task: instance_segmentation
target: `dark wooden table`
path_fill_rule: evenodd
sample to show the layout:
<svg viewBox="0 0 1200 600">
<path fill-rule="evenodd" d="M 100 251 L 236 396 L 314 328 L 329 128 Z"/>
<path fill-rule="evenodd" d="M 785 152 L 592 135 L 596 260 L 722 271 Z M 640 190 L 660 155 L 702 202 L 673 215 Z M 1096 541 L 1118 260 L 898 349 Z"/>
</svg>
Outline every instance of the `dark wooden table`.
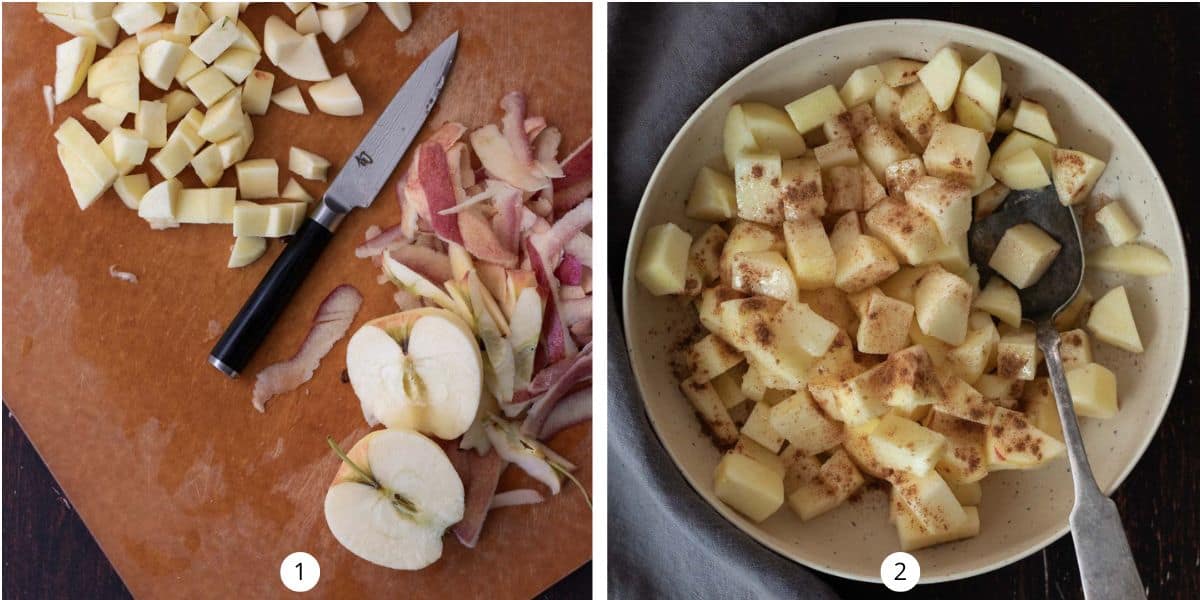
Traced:
<svg viewBox="0 0 1200 600">
<path fill-rule="evenodd" d="M 972 3 L 925 5 L 845 5 L 838 8 L 835 25 L 887 18 L 925 18 L 951 21 L 991 30 L 1032 46 L 1072 70 L 1109 101 L 1136 133 L 1156 163 L 1175 202 L 1189 252 L 1193 310 L 1200 310 L 1200 243 L 1190 229 L 1200 223 L 1200 109 L 1200 8 L 1197 4 L 1128 6 L 1064 4 L 1046 5 L 1009 4 L 989 5 Z M 1196 371 L 1200 363 L 1200 319 L 1192 318 L 1183 374 L 1162 427 L 1137 467 L 1115 494 L 1149 598 L 1200 598 L 1200 511 L 1195 504 L 1200 492 L 1200 470 L 1192 465 L 1200 452 L 1200 437 L 1193 428 L 1200 419 L 1200 388 Z M 997 571 L 962 581 L 919 587 L 919 598 L 974 599 L 1083 598 L 1070 536 L 1021 561 Z M 619 271 L 633 215 L 612 215 L 610 266 Z M 853 599 L 892 595 L 877 585 L 821 576 L 842 597 Z"/>
</svg>

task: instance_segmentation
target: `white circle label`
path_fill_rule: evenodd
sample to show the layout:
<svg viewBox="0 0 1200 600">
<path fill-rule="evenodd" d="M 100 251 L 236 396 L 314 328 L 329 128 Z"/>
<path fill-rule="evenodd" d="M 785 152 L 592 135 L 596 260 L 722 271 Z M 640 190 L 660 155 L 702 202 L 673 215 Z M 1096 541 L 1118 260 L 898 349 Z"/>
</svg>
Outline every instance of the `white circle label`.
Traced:
<svg viewBox="0 0 1200 600">
<path fill-rule="evenodd" d="M 312 555 L 305 552 L 293 552 L 284 559 L 280 567 L 280 578 L 285 587 L 294 592 L 307 592 L 317 585 L 320 578 L 320 566 L 317 560 Z"/>
<path fill-rule="evenodd" d="M 890 590 L 896 592 L 906 592 L 911 590 L 919 583 L 921 571 L 919 563 L 913 555 L 905 552 L 894 552 L 886 557 L 881 564 L 880 573 L 883 584 Z"/>
</svg>

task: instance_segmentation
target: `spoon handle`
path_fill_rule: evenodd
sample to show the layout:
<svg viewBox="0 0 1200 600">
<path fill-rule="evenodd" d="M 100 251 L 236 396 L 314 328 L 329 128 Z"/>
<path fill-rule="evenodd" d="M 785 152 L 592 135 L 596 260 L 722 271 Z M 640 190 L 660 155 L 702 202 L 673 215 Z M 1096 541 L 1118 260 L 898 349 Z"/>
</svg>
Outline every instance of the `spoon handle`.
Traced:
<svg viewBox="0 0 1200 600">
<path fill-rule="evenodd" d="M 1100 491 L 1089 464 L 1062 364 L 1059 348 L 1060 337 L 1050 320 L 1038 323 L 1037 341 L 1046 359 L 1051 386 L 1055 395 L 1075 488 L 1075 502 L 1069 519 L 1085 597 L 1089 600 L 1120 600 L 1146 597 L 1115 503 Z"/>
</svg>

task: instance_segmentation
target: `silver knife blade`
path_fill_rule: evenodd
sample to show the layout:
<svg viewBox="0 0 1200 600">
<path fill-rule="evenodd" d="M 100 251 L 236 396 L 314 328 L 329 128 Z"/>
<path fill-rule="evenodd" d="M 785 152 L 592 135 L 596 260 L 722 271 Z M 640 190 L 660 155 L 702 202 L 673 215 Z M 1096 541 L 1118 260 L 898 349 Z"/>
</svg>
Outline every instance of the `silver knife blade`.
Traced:
<svg viewBox="0 0 1200 600">
<path fill-rule="evenodd" d="M 356 207 L 367 207 L 372 203 L 413 141 L 435 104 L 455 57 L 459 35 L 457 31 L 439 45 L 418 67 L 396 94 L 335 178 L 323 197 L 324 203 L 334 212 L 345 213 Z"/>
</svg>

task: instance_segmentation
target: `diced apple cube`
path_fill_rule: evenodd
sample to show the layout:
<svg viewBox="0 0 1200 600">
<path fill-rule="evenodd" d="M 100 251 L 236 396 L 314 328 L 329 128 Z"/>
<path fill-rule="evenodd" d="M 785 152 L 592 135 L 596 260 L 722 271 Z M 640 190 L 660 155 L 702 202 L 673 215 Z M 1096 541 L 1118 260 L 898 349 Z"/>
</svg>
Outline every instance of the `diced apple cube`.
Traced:
<svg viewBox="0 0 1200 600">
<path fill-rule="evenodd" d="M 905 266 L 899 269 L 897 273 L 880 283 L 880 290 L 888 296 L 912 304 L 917 284 L 927 269 L 926 267 Z"/>
<path fill-rule="evenodd" d="M 730 169 L 734 169 L 739 158 L 748 153 L 754 153 L 759 150 L 757 144 L 746 120 L 743 108 L 740 104 L 732 106 L 727 114 L 723 132 L 723 146 L 726 163 Z"/>
<path fill-rule="evenodd" d="M 935 126 L 944 120 L 924 85 L 918 82 L 904 88 L 898 108 L 897 118 L 902 125 L 902 133 L 916 146 L 922 149 L 926 147 L 933 134 Z"/>
<path fill-rule="evenodd" d="M 1029 469 L 1036 468 L 1063 454 L 1066 448 L 1062 443 L 1036 427 L 1021 413 L 996 406 L 991 425 L 987 428 L 988 466 L 990 471 L 1010 469 Z"/>
<path fill-rule="evenodd" d="M 837 325 L 821 316 L 805 304 L 797 302 L 786 302 L 782 308 L 772 317 L 771 328 L 776 335 L 799 347 L 804 352 L 815 357 L 825 355 L 840 331 Z"/>
<path fill-rule="evenodd" d="M 788 104 L 785 109 L 791 118 L 796 130 L 803 134 L 812 131 L 830 119 L 845 111 L 846 107 L 837 91 L 832 85 L 828 85 Z"/>
<path fill-rule="evenodd" d="M 132 35 L 162 21 L 165 14 L 165 5 L 161 2 L 118 2 L 112 9 L 111 17 L 121 28 L 127 34 Z"/>
<path fill-rule="evenodd" d="M 868 165 L 862 164 L 859 169 L 862 182 L 863 194 L 863 201 L 862 199 L 863 210 L 869 210 L 888 197 L 887 192 Z"/>
<path fill-rule="evenodd" d="M 770 413 L 770 426 L 800 452 L 810 455 L 815 455 L 835 447 L 842 442 L 843 428 L 841 424 L 829 418 L 817 405 L 806 390 L 801 390 L 772 407 Z"/>
<path fill-rule="evenodd" d="M 967 324 L 973 292 L 972 287 L 962 278 L 947 271 L 938 265 L 928 270 L 919 282 L 914 295 L 915 319 L 922 332 L 949 344 L 954 345 L 962 343 L 966 336 Z"/>
<path fill-rule="evenodd" d="M 721 279 L 726 282 L 730 282 L 733 276 L 732 269 L 733 257 L 742 252 L 753 252 L 771 250 L 781 251 L 785 250 L 784 238 L 774 229 L 757 223 L 742 221 L 734 225 L 722 250 L 720 262 Z"/>
<path fill-rule="evenodd" d="M 888 297 L 876 287 L 861 293 L 866 295 L 862 310 L 858 311 L 860 322 L 856 336 L 856 346 L 859 351 L 868 354 L 888 354 L 902 350 L 908 345 L 908 333 L 914 314 L 914 307 L 909 303 Z"/>
<path fill-rule="evenodd" d="M 1169 258 L 1160 250 L 1136 243 L 1127 243 L 1120 246 L 1094 248 L 1087 255 L 1086 265 L 1097 270 L 1145 276 L 1157 276 L 1171 273 L 1171 263 Z"/>
<path fill-rule="evenodd" d="M 748 367 L 742 378 L 740 385 L 740 391 L 745 398 L 752 401 L 751 405 L 764 401 L 768 391 L 760 371 L 754 363 L 748 361 Z M 746 414 L 748 417 L 748 410 Z"/>
<path fill-rule="evenodd" d="M 1005 378 L 1012 378 L 1030 381 L 1035 377 L 1039 361 L 1039 351 L 1036 345 L 1036 335 L 1032 328 L 1022 328 L 1002 334 L 997 347 L 997 363 L 996 374 Z"/>
<path fill-rule="evenodd" d="M 241 198 L 245 199 L 278 198 L 278 165 L 274 159 L 255 159 L 240 162 L 236 164 L 239 194 Z"/>
<path fill-rule="evenodd" d="M 733 256 L 731 267 L 732 278 L 731 283 L 735 289 L 751 294 L 765 295 L 782 300 L 796 299 L 797 286 L 791 268 L 779 252 L 771 250 L 754 252 L 742 252 Z"/>
<path fill-rule="evenodd" d="M 687 356 L 688 369 L 692 374 L 692 379 L 701 383 L 709 381 L 743 362 L 744 358 L 741 353 L 715 335 L 710 334 L 692 345 Z"/>
<path fill-rule="evenodd" d="M 166 104 L 159 102 L 141 101 L 135 117 L 135 131 L 148 142 L 150 148 L 160 148 L 166 143 L 167 135 Z"/>
<path fill-rule="evenodd" d="M 772 472 L 776 473 L 782 478 L 786 477 L 787 470 L 790 465 L 790 461 L 785 462 L 784 457 L 771 451 L 749 438 L 742 436 L 737 443 L 728 453 L 735 453 L 743 455 L 766 467 L 770 468 Z"/>
<path fill-rule="evenodd" d="M 686 213 L 688 217 L 706 221 L 719 222 L 729 219 L 735 214 L 736 206 L 736 199 L 734 183 L 731 177 L 707 167 L 702 167 L 694 182 L 691 194 L 687 202 Z"/>
<path fill-rule="evenodd" d="M 864 162 L 869 166 L 877 179 L 885 177 L 885 171 L 888 166 L 913 156 L 910 150 L 898 134 L 888 125 L 872 121 L 861 133 L 855 135 L 855 142 Z"/>
<path fill-rule="evenodd" d="M 930 96 L 939 110 L 944 111 L 948 110 L 951 106 L 963 73 L 963 65 L 961 57 L 958 52 L 951 48 L 945 46 L 935 54 L 933 58 L 918 71 L 918 77 L 922 83 L 929 91 Z"/>
<path fill-rule="evenodd" d="M 235 86 L 221 71 L 213 67 L 208 67 L 187 80 L 187 87 L 201 102 L 206 107 L 211 108 L 225 97 Z M 240 95 L 239 97 L 239 109 L 240 107 Z"/>
<path fill-rule="evenodd" d="M 1042 229 L 1031 223 L 1023 223 L 1010 228 L 1005 232 L 989 260 L 988 265 L 994 270 L 1019 289 L 1024 289 L 1033 285 L 1042 277 L 1058 255 L 1062 246 Z"/>
<path fill-rule="evenodd" d="M 182 187 L 179 181 L 175 179 L 167 179 L 151 188 L 143 195 L 138 207 L 138 215 L 149 223 L 152 229 L 166 229 L 180 226 L 176 216 L 176 208 L 180 191 Z"/>
<path fill-rule="evenodd" d="M 866 213 L 864 220 L 867 230 L 871 235 L 885 243 L 892 252 L 906 264 L 917 265 L 926 263 L 939 245 L 941 238 L 935 223 L 914 206 L 896 198 L 888 198 L 878 204 Z"/>
<path fill-rule="evenodd" d="M 742 435 L 758 443 L 772 452 L 778 453 L 785 441 L 780 433 L 775 430 L 771 423 L 772 406 L 766 402 L 757 402 L 741 430 Z"/>
<path fill-rule="evenodd" d="M 852 107 L 872 100 L 878 88 L 884 84 L 884 75 L 881 69 L 876 64 L 854 70 L 839 92 L 841 98 L 845 106 Z"/>
<path fill-rule="evenodd" d="M 966 513 L 943 478 L 933 469 L 921 476 L 903 471 L 893 471 L 887 479 L 894 485 L 894 494 L 912 514 L 926 532 L 946 534 L 961 527 L 968 519 Z"/>
<path fill-rule="evenodd" d="M 974 221 L 980 221 L 993 213 L 1003 202 L 1007 197 L 1010 191 L 1008 187 L 1001 183 L 997 182 L 976 196 Z"/>
<path fill-rule="evenodd" d="M 746 369 L 735 367 L 712 379 L 710 383 L 720 398 L 723 404 L 727 409 L 731 409 L 743 403 L 748 399 L 741 389 L 741 382 L 743 373 Z"/>
<path fill-rule="evenodd" d="M 975 483 L 987 476 L 986 443 L 985 424 L 965 420 L 934 410 L 926 418 L 925 427 L 943 436 L 945 440 L 945 446 L 935 466 L 936 470 L 951 487 L 953 492 L 958 485 Z M 956 499 L 962 502 L 959 494 L 955 493 Z"/>
<path fill-rule="evenodd" d="M 783 159 L 791 159 L 803 155 L 807 149 L 803 137 L 795 128 L 786 111 L 764 103 L 749 102 L 740 104 L 745 122 L 751 133 L 758 150 L 769 152 L 778 152 Z"/>
<path fill-rule="evenodd" d="M 857 166 L 836 166 L 829 169 L 827 175 L 828 184 L 825 188 L 828 196 L 827 212 L 831 214 L 838 214 L 850 211 L 859 211 L 863 209 L 863 195 L 861 175 Z"/>
<path fill-rule="evenodd" d="M 850 212 L 843 215 L 836 220 L 830 231 L 829 236 L 831 247 L 834 249 L 835 253 L 853 243 L 857 237 L 863 233 L 858 214 L 854 212 Z"/>
<path fill-rule="evenodd" d="M 934 403 L 935 410 L 944 414 L 950 415 L 963 420 L 986 425 L 990 423 L 994 405 L 986 401 L 982 394 L 965 381 L 953 375 L 939 376 L 942 394 Z"/>
<path fill-rule="evenodd" d="M 972 385 L 989 367 L 996 354 L 996 350 L 999 340 L 999 334 L 995 326 L 988 317 L 984 327 L 970 329 L 963 343 L 948 351 L 946 357 L 947 365 L 954 374 Z"/>
<path fill-rule="evenodd" d="M 680 388 L 688 399 L 714 439 L 718 446 L 727 447 L 735 444 L 738 437 L 738 432 L 719 396 L 710 383 L 698 382 L 690 378 L 680 383 Z"/>
<path fill-rule="evenodd" d="M 720 260 L 723 248 L 728 238 L 728 234 L 718 225 L 712 225 L 692 243 L 689 252 L 689 262 L 695 265 L 701 276 L 703 283 L 707 285 L 718 279 L 720 275 Z M 287 197 L 286 190 L 283 197 Z"/>
<path fill-rule="evenodd" d="M 1039 377 L 1025 385 L 1020 398 L 1021 409 L 1025 416 L 1034 427 L 1059 441 L 1064 441 L 1061 421 L 1057 406 L 1057 402 L 1048 379 L 1044 377 Z"/>
<path fill-rule="evenodd" d="M 1051 154 L 1051 167 L 1053 182 L 1061 202 L 1068 206 L 1078 204 L 1084 201 L 1102 174 L 1106 166 L 1105 162 L 1080 151 L 1054 149 Z"/>
<path fill-rule="evenodd" d="M 113 188 L 117 193 L 122 202 L 129 208 L 135 210 L 137 209 L 141 199 L 149 189 L 149 181 L 147 175 L 143 173 L 121 176 L 114 183 Z"/>
<path fill-rule="evenodd" d="M 971 224 L 971 203 L 970 190 L 964 185 L 955 181 L 936 177 L 925 176 L 918 178 L 909 185 L 904 193 L 906 201 L 920 210 L 935 223 L 944 240 L 954 240 L 966 234 Z"/>
<path fill-rule="evenodd" d="M 965 232 L 947 240 L 939 240 L 939 244 L 930 255 L 927 262 L 931 264 L 938 264 L 950 272 L 958 274 L 970 283 L 973 289 L 978 290 L 978 271 L 970 262 L 967 234 Z"/>
<path fill-rule="evenodd" d="M 946 441 L 944 436 L 909 420 L 892 415 L 883 416 L 878 425 L 870 435 L 869 440 L 878 459 L 885 467 L 911 472 L 919 476 L 928 473 L 939 460 Z"/>
<path fill-rule="evenodd" d="M 1093 362 L 1092 348 L 1089 335 L 1082 329 L 1075 329 L 1060 334 L 1060 340 L 1059 349 L 1064 371 L 1070 371 L 1077 367 L 1081 367 Z"/>
<path fill-rule="evenodd" d="M 985 137 L 980 131 L 951 123 L 940 123 L 935 127 L 923 155 L 924 166 L 929 175 L 953 180 L 965 185 L 970 189 L 974 189 L 982 184 L 987 173 L 990 155 Z"/>
<path fill-rule="evenodd" d="M 783 477 L 768 467 L 741 453 L 727 453 L 718 464 L 714 477 L 714 491 L 718 498 L 748 518 L 756 522 L 761 522 L 776 512 L 784 500 Z"/>
<path fill-rule="evenodd" d="M 785 220 L 798 220 L 810 215 L 819 217 L 825 215 L 827 206 L 823 189 L 820 164 L 814 158 L 805 157 L 782 161 L 782 183 L 780 193 Z"/>
<path fill-rule="evenodd" d="M 647 233 L 638 256 L 638 265 L 635 278 L 653 295 L 679 294 L 683 292 L 685 280 L 691 236 L 673 223 L 665 223 L 651 228 Z"/>
<path fill-rule="evenodd" d="M 1113 246 L 1120 246 L 1134 240 L 1140 233 L 1140 229 L 1132 220 L 1119 203 L 1114 201 L 1107 204 L 1098 210 L 1095 215 L 1096 221 L 1100 224 L 1109 240 Z"/>
<path fill-rule="evenodd" d="M 1091 363 L 1067 371 L 1066 378 L 1076 412 L 1081 416 L 1106 419 L 1114 417 L 1118 409 L 1116 376 L 1108 368 L 1096 363 Z"/>
<path fill-rule="evenodd" d="M 1013 127 L 1017 129 L 1036 136 L 1052 144 L 1058 144 L 1057 137 L 1051 124 L 1045 107 L 1039 103 L 1026 99 L 1022 99 L 1015 109 Z"/>
<path fill-rule="evenodd" d="M 814 156 L 822 170 L 828 170 L 838 166 L 855 166 L 859 164 L 859 156 L 852 140 L 845 138 L 836 138 L 823 145 L 813 148 Z"/>
<path fill-rule="evenodd" d="M 743 219 L 768 224 L 777 224 L 783 220 L 779 186 L 782 180 L 781 161 L 778 153 L 747 153 L 737 159 L 734 176 L 736 199 L 738 216 Z"/>
<path fill-rule="evenodd" d="M 1000 277 L 992 277 L 979 295 L 975 298 L 973 308 L 984 311 L 994 316 L 1012 327 L 1020 327 L 1022 316 L 1021 306 L 1019 297 L 1015 289 Z"/>
<path fill-rule="evenodd" d="M 991 173 L 997 180 L 1013 190 L 1036 189 L 1050 185 L 1051 181 L 1042 162 L 1033 148 L 1027 148 L 1001 159 L 993 158 L 989 168 Z"/>
<path fill-rule="evenodd" d="M 1124 285 L 1112 289 L 1094 303 L 1087 321 L 1087 328 L 1098 340 L 1129 352 L 1142 353 L 1144 349 L 1130 306 Z"/>
<path fill-rule="evenodd" d="M 838 506 L 866 483 L 864 479 L 845 451 L 839 450 L 832 455 L 822 466 L 816 478 L 801 484 L 788 497 L 788 504 L 803 521 L 810 520 Z"/>
<path fill-rule="evenodd" d="M 817 313 L 826 319 L 834 323 L 840 328 L 846 331 L 852 330 L 856 319 L 853 308 L 848 302 L 846 293 L 834 287 L 828 287 L 817 290 L 802 290 L 798 292 L 798 300 L 806 304 Z"/>
<path fill-rule="evenodd" d="M 905 86 L 916 82 L 920 79 L 918 73 L 925 63 L 917 60 L 898 58 L 894 58 L 882 62 L 878 65 L 883 75 L 885 84 L 893 88 Z"/>
<path fill-rule="evenodd" d="M 927 174 L 922 160 L 918 156 L 893 163 L 886 168 L 884 174 L 888 195 L 895 197 L 903 197 L 906 190 L 920 178 Z"/>
<path fill-rule="evenodd" d="M 1025 386 L 1025 382 L 1019 379 L 1002 377 L 994 374 L 984 374 L 973 385 L 981 394 L 985 400 L 995 405 L 1014 410 L 1018 407 L 1022 392 Z"/>
<path fill-rule="evenodd" d="M 899 111 L 902 98 L 900 91 L 893 87 L 885 86 L 878 87 L 878 89 L 872 102 L 872 106 L 880 123 L 889 125 L 898 133 L 903 133 L 903 124 L 900 119 Z"/>
<path fill-rule="evenodd" d="M 968 507 L 976 507 L 981 503 L 982 497 L 982 488 L 979 482 L 963 483 L 955 483 L 947 481 L 948 485 L 958 501 L 964 506 L 964 510 L 969 510 Z"/>
<path fill-rule="evenodd" d="M 899 268 L 896 258 L 884 243 L 870 236 L 858 235 L 841 248 L 834 246 L 837 263 L 837 274 L 835 278 L 835 284 L 838 289 L 850 293 L 860 291 L 878 283 L 895 273 Z"/>
<path fill-rule="evenodd" d="M 792 270 L 797 288 L 804 290 L 812 290 L 833 286 L 835 279 L 837 266 L 836 257 L 830 242 L 820 221 L 808 215 L 802 220 L 793 220 L 785 221 L 782 228 L 786 246 L 787 258 Z"/>
<path fill-rule="evenodd" d="M 905 505 L 901 504 L 895 520 L 901 550 L 907 553 L 935 545 L 974 537 L 978 535 L 980 528 L 980 522 L 978 510 L 975 506 L 963 506 L 964 520 L 952 529 L 945 531 L 929 532 Z"/>
</svg>

